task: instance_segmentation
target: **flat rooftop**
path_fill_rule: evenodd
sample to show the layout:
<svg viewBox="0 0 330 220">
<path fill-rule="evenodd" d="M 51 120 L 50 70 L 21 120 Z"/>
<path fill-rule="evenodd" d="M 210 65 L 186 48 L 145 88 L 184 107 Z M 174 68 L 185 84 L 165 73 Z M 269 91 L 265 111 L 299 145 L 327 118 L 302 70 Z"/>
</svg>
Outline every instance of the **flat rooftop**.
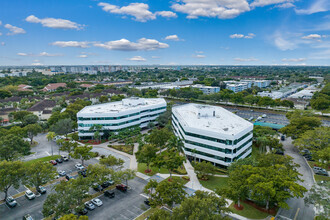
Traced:
<svg viewBox="0 0 330 220">
<path fill-rule="evenodd" d="M 184 105 L 173 107 L 172 111 L 177 117 L 181 124 L 190 127 L 223 134 L 230 135 L 234 135 L 240 132 L 249 127 L 253 126 L 253 124 L 223 108 L 218 106 L 215 106 L 189 103 Z"/>
<path fill-rule="evenodd" d="M 166 103 L 165 99 L 161 98 L 137 98 L 133 97 L 131 98 L 127 98 L 120 101 L 106 103 L 88 106 L 87 106 L 81 110 L 78 114 L 92 114 L 117 113 L 129 110 L 138 108 L 142 108 L 150 106 L 162 104 L 166 104 Z"/>
</svg>

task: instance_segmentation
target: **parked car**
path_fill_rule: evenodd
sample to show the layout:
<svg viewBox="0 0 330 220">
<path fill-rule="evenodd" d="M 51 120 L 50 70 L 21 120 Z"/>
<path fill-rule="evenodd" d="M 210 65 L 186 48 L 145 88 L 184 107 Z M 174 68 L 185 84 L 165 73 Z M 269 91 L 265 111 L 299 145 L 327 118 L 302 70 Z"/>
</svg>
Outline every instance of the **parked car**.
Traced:
<svg viewBox="0 0 330 220">
<path fill-rule="evenodd" d="M 90 210 L 94 210 L 95 209 L 95 205 L 90 201 L 88 201 L 84 203 L 86 208 L 86 209 Z"/>
<path fill-rule="evenodd" d="M 268 115 L 264 114 L 263 113 L 262 118 L 266 118 L 267 116 Z"/>
<path fill-rule="evenodd" d="M 59 171 L 58 172 L 59 176 L 65 176 L 66 175 L 66 171 L 61 170 Z"/>
<path fill-rule="evenodd" d="M 114 198 L 115 196 L 115 192 L 113 191 L 108 191 L 110 190 L 104 192 L 104 196 L 111 198 Z"/>
<path fill-rule="evenodd" d="M 324 169 L 320 167 L 314 166 L 313 169 L 314 173 L 320 175 L 328 176 L 328 172 Z"/>
<path fill-rule="evenodd" d="M 285 140 L 285 136 L 283 134 L 281 137 L 281 141 L 284 141 Z"/>
<path fill-rule="evenodd" d="M 34 193 L 30 190 L 28 190 L 30 189 L 26 190 L 25 195 L 29 200 L 31 200 L 35 198 L 36 197 Z"/>
<path fill-rule="evenodd" d="M 83 176 L 83 177 L 87 177 L 87 172 L 85 168 L 84 170 L 77 171 L 79 172 L 77 173 Z"/>
<path fill-rule="evenodd" d="M 51 160 L 48 162 L 54 165 L 57 165 L 57 162 L 54 160 Z"/>
<path fill-rule="evenodd" d="M 87 215 L 88 211 L 86 208 L 81 209 L 83 210 L 78 211 L 78 214 L 81 215 Z"/>
<path fill-rule="evenodd" d="M 70 174 L 66 174 L 68 175 L 65 175 L 65 177 L 67 180 L 68 182 L 70 179 L 74 179 L 73 178 Z"/>
<path fill-rule="evenodd" d="M 103 190 L 103 189 L 99 184 L 95 183 L 93 184 L 93 188 L 95 191 L 99 191 L 98 192 Z"/>
<path fill-rule="evenodd" d="M 6 204 L 10 207 L 11 207 L 11 208 L 16 206 L 17 204 L 16 200 L 11 196 L 8 196 L 6 200 Z"/>
<path fill-rule="evenodd" d="M 309 155 L 311 155 L 311 153 L 308 149 L 304 149 L 299 152 L 304 156 Z"/>
<path fill-rule="evenodd" d="M 58 163 L 62 163 L 63 161 L 63 159 L 61 158 L 57 158 L 56 161 Z"/>
<path fill-rule="evenodd" d="M 85 169 L 85 167 L 79 163 L 78 162 L 75 166 L 76 169 L 81 170 Z"/>
<path fill-rule="evenodd" d="M 65 161 L 65 162 L 69 160 L 68 156 L 62 155 L 61 154 L 61 159 L 62 157 L 63 161 Z"/>
<path fill-rule="evenodd" d="M 251 121 L 255 118 L 253 117 L 251 117 L 247 120 Z"/>
<path fill-rule="evenodd" d="M 116 189 L 121 190 L 119 191 L 126 192 L 127 190 L 127 186 L 123 184 L 118 184 L 117 186 L 116 184 Z"/>
<path fill-rule="evenodd" d="M 145 199 L 144 202 L 146 205 L 150 206 L 150 202 L 149 199 Z"/>
<path fill-rule="evenodd" d="M 47 191 L 45 187 L 41 186 L 39 186 L 38 188 L 37 186 L 37 191 L 41 194 L 45 194 Z"/>
<path fill-rule="evenodd" d="M 23 220 L 33 220 L 32 216 L 29 214 L 27 214 L 23 216 Z"/>
<path fill-rule="evenodd" d="M 102 188 L 106 188 L 109 187 L 109 186 L 114 184 L 114 181 L 110 180 L 106 181 L 105 182 L 101 184 Z"/>
<path fill-rule="evenodd" d="M 90 201 L 95 205 L 99 207 L 103 205 L 103 203 L 99 198 L 95 198 Z"/>
</svg>

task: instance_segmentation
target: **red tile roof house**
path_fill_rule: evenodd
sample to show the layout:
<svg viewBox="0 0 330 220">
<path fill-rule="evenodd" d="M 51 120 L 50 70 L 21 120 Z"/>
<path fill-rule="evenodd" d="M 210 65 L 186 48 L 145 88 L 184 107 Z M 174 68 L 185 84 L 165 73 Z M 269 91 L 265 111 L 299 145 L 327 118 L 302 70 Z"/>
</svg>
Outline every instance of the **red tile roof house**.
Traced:
<svg viewBox="0 0 330 220">
<path fill-rule="evenodd" d="M 52 84 L 48 84 L 48 85 L 44 87 L 42 91 L 48 92 L 52 92 L 56 91 L 59 87 L 66 87 L 66 83 L 54 83 Z"/>
<path fill-rule="evenodd" d="M 23 84 L 19 84 L 21 85 L 18 85 L 18 91 L 31 91 L 33 90 L 29 89 L 33 87 L 28 85 Z"/>
</svg>

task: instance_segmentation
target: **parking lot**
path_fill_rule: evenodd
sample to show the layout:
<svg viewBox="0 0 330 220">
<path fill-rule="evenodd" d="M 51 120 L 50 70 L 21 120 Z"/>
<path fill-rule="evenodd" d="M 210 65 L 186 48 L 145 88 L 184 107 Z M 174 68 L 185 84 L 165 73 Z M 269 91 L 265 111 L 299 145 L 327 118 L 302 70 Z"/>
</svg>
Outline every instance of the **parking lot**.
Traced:
<svg viewBox="0 0 330 220">
<path fill-rule="evenodd" d="M 144 187 L 148 182 L 136 177 L 135 179 L 128 181 L 128 185 L 132 188 L 125 193 L 115 189 L 115 198 L 108 198 L 103 195 L 99 197 L 103 202 L 103 206 L 98 207 L 94 210 L 88 212 L 89 219 L 134 219 L 145 211 L 142 209 L 141 205 L 145 206 L 144 203 L 145 197 L 141 195 Z M 16 220 L 21 219 L 26 214 L 30 214 L 35 220 L 39 220 L 43 219 L 42 210 L 44 201 L 46 200 L 48 194 L 52 193 L 51 186 L 46 186 L 47 193 L 39 196 L 32 200 L 28 200 L 25 196 L 20 197 L 16 199 L 17 203 L 18 203 L 16 207 L 10 208 L 5 204 L 0 205 L 0 220 Z M 92 189 L 90 189 L 90 193 L 97 193 Z"/>
</svg>

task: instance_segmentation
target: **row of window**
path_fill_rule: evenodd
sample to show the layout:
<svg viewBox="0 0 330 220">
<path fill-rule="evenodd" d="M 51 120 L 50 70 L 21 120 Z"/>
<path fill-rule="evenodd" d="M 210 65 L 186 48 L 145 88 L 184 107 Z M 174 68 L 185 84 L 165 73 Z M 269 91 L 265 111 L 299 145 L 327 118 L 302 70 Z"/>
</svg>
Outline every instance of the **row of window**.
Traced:
<svg viewBox="0 0 330 220">
<path fill-rule="evenodd" d="M 157 111 L 159 110 L 166 109 L 166 105 L 165 107 L 163 107 L 152 109 L 145 110 L 135 113 L 127 115 L 116 117 L 96 117 L 88 118 L 82 117 L 78 117 L 78 120 L 82 121 L 91 120 L 116 120 L 130 117 L 138 115 L 142 113 L 149 112 Z"/>
<path fill-rule="evenodd" d="M 218 156 L 203 152 L 187 148 L 185 148 L 185 151 L 191 152 L 192 154 L 196 154 L 204 156 L 211 158 L 212 158 L 226 162 L 231 162 L 231 158 L 227 158 L 227 157 L 225 158 Z"/>
<path fill-rule="evenodd" d="M 131 123 L 137 121 L 138 121 L 143 118 L 150 117 L 154 117 L 159 115 L 162 113 L 158 113 L 158 114 L 149 115 L 141 117 L 142 118 L 137 118 L 132 120 L 126 121 L 119 123 L 105 124 L 101 124 L 99 125 L 106 126 L 119 126 L 125 124 Z M 91 127 L 96 124 L 87 124 L 79 123 L 78 126 L 81 127 Z"/>
<path fill-rule="evenodd" d="M 240 158 L 247 152 L 251 149 L 251 148 L 252 147 L 248 148 L 245 150 L 240 154 L 236 157 L 235 156 L 234 161 Z"/>
<path fill-rule="evenodd" d="M 190 136 L 207 140 L 211 141 L 228 145 L 232 145 L 234 142 L 234 146 L 235 145 L 241 141 L 245 138 L 252 134 L 252 131 L 249 132 L 240 138 L 233 141 L 231 140 L 224 140 L 215 138 L 202 135 L 192 133 L 188 132 L 186 132 L 183 128 L 179 122 L 178 124 L 178 120 L 174 114 L 172 114 L 175 120 L 171 120 L 177 125 L 179 125 L 182 130 L 185 134 L 186 135 Z"/>
<path fill-rule="evenodd" d="M 221 152 L 227 154 L 231 154 L 232 152 L 232 150 L 230 149 L 225 149 L 212 146 L 205 144 L 192 141 L 188 140 L 184 140 L 185 142 L 186 143 L 197 146 Z M 252 142 L 252 138 L 251 138 L 239 147 L 238 148 L 233 150 L 233 153 L 235 153 L 237 152 L 248 144 Z M 174 129 L 174 131 L 178 130 L 182 139 L 184 139 L 184 137 L 181 132 L 178 128 L 174 120 L 173 123 L 173 124 L 176 129 Z"/>
</svg>

